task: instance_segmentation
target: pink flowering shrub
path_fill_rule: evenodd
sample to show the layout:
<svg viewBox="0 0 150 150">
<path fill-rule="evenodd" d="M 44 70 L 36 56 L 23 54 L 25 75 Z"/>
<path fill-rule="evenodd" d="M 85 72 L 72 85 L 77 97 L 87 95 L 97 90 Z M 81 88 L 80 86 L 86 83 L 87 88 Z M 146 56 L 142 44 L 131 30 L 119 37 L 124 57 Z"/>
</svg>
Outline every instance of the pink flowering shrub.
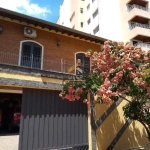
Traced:
<svg viewBox="0 0 150 150">
<path fill-rule="evenodd" d="M 130 43 L 126 43 L 118 42 L 106 41 L 104 43 L 104 47 L 102 51 L 98 52 L 92 52 L 91 50 L 85 53 L 86 57 L 90 57 L 91 61 L 91 74 L 87 77 L 83 78 L 83 82 L 73 81 L 65 84 L 62 92 L 60 96 L 64 99 L 71 101 L 82 99 L 84 103 L 89 103 L 86 97 L 87 93 L 90 89 L 96 98 L 93 102 L 99 103 L 103 103 L 109 105 L 112 101 L 116 101 L 120 98 L 122 98 L 128 102 L 123 108 L 125 117 L 136 120 L 142 123 L 146 130 L 150 139 L 150 111 L 149 113 L 150 105 L 150 72 L 149 70 L 150 66 L 149 61 L 150 63 L 150 51 L 146 52 L 140 48 L 132 46 Z M 127 99 L 126 96 L 130 96 L 130 99 Z"/>
</svg>

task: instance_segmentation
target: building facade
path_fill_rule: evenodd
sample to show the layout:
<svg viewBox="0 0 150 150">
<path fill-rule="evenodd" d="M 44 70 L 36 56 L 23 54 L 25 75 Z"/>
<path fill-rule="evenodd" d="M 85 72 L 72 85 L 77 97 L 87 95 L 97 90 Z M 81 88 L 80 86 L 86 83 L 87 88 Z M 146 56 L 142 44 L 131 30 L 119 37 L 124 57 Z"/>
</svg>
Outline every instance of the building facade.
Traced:
<svg viewBox="0 0 150 150">
<path fill-rule="evenodd" d="M 74 79 L 76 64 L 77 59 L 81 58 L 83 68 L 87 63 L 82 54 L 89 49 L 100 50 L 105 39 L 93 36 L 48 22 L 28 16 L 23 15 L 15 12 L 0 8 L 0 110 L 2 127 L 8 127 L 8 132 L 12 126 L 12 121 L 17 118 L 9 118 L 10 112 L 15 106 L 21 106 L 21 116 L 19 140 L 19 150 L 29 150 L 61 149 L 71 147 L 77 149 L 87 149 L 90 147 L 88 137 L 88 121 L 87 106 L 80 101 L 73 103 L 61 99 L 59 96 L 64 81 Z M 0 127 L 0 136 L 2 131 Z M 8 124 L 5 123 L 6 118 Z"/>
<path fill-rule="evenodd" d="M 80 1 L 72 0 L 64 0 L 63 4 L 60 7 L 60 15 L 58 19 L 57 24 L 59 24 L 85 32 L 91 34 L 108 39 L 112 40 L 128 42 L 128 41 L 132 42 L 135 46 L 140 46 L 145 50 L 149 49 L 150 48 L 149 41 L 149 31 L 150 27 L 149 22 L 149 15 L 150 17 L 149 10 L 149 0 L 111 0 L 113 1 L 107 0 L 78 0 Z"/>
<path fill-rule="evenodd" d="M 78 150 L 83 149 L 88 150 L 92 150 L 93 146 L 92 141 L 93 141 L 92 136 L 94 134 L 91 130 L 90 113 L 90 107 L 88 107 L 80 101 L 70 102 L 66 100 L 62 100 L 59 96 L 63 84 L 65 80 L 73 80 L 76 72 L 75 68 L 77 63 L 83 64 L 83 66 L 87 70 L 87 66 L 90 66 L 82 54 L 89 49 L 96 51 L 101 51 L 105 39 L 85 33 L 48 22 L 28 16 L 4 9 L 0 8 L 0 109 L 0 113 L 2 113 L 2 121 L 5 114 L 12 106 L 8 104 L 17 99 L 19 105 L 21 105 L 21 117 L 19 139 L 19 150 L 38 150 L 59 149 Z M 124 100 L 120 100 L 117 102 L 112 104 L 110 107 L 102 105 L 96 105 L 96 119 L 97 123 L 96 136 L 97 149 L 100 150 L 111 149 L 115 149 L 115 150 L 147 144 L 146 133 L 143 127 L 137 122 L 127 120 L 123 116 L 122 106 L 124 105 Z"/>
</svg>

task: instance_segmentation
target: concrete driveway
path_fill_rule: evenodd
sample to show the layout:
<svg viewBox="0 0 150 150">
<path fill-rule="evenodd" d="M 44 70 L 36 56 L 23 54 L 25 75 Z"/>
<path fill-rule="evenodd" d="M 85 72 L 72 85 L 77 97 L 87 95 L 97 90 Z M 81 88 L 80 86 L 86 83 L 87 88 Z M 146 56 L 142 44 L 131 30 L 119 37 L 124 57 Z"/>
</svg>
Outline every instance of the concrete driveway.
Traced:
<svg viewBox="0 0 150 150">
<path fill-rule="evenodd" d="M 0 150 L 18 150 L 19 136 L 19 131 L 15 131 L 14 133 L 8 133 L 8 132 L 4 130 L 0 130 Z"/>
</svg>

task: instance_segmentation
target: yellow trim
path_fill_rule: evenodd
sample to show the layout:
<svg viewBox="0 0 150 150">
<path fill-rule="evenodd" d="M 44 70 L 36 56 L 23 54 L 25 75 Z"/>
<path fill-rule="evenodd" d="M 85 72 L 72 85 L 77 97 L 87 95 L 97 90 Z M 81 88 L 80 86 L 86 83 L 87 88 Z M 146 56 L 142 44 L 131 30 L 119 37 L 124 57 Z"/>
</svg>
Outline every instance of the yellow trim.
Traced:
<svg viewBox="0 0 150 150">
<path fill-rule="evenodd" d="M 58 79 L 49 78 L 45 77 L 32 76 L 28 75 L 14 74 L 12 73 L 0 72 L 0 77 L 3 78 L 19 79 L 22 80 L 34 81 L 43 82 L 49 82 L 53 83 L 62 84 L 62 80 Z"/>
<path fill-rule="evenodd" d="M 5 87 L 4 86 L 9 87 L 13 87 L 17 88 L 15 87 L 19 88 L 23 88 L 21 89 L 25 88 L 36 89 L 40 89 L 49 90 L 62 91 L 60 89 L 50 88 L 44 88 L 40 87 L 42 88 L 38 87 L 30 86 L 31 87 L 25 86 L 19 86 L 13 85 L 15 86 L 10 85 L 0 84 L 0 86 L 1 86 Z"/>
</svg>

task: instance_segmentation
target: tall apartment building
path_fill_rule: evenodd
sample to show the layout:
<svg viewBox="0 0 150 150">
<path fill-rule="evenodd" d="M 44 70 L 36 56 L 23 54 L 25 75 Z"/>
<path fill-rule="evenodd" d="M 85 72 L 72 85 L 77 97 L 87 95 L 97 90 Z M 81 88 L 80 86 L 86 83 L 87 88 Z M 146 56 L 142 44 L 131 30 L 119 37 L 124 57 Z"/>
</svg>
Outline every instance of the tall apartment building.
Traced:
<svg viewBox="0 0 150 150">
<path fill-rule="evenodd" d="M 62 5 L 60 7 L 60 15 L 57 21 L 57 25 L 58 24 L 72 28 L 98 36 L 108 39 L 112 40 L 121 41 L 127 42 L 128 41 L 132 42 L 135 46 L 141 46 L 144 50 L 150 49 L 150 11 L 149 7 L 150 5 L 149 0 L 64 0 Z"/>
</svg>

